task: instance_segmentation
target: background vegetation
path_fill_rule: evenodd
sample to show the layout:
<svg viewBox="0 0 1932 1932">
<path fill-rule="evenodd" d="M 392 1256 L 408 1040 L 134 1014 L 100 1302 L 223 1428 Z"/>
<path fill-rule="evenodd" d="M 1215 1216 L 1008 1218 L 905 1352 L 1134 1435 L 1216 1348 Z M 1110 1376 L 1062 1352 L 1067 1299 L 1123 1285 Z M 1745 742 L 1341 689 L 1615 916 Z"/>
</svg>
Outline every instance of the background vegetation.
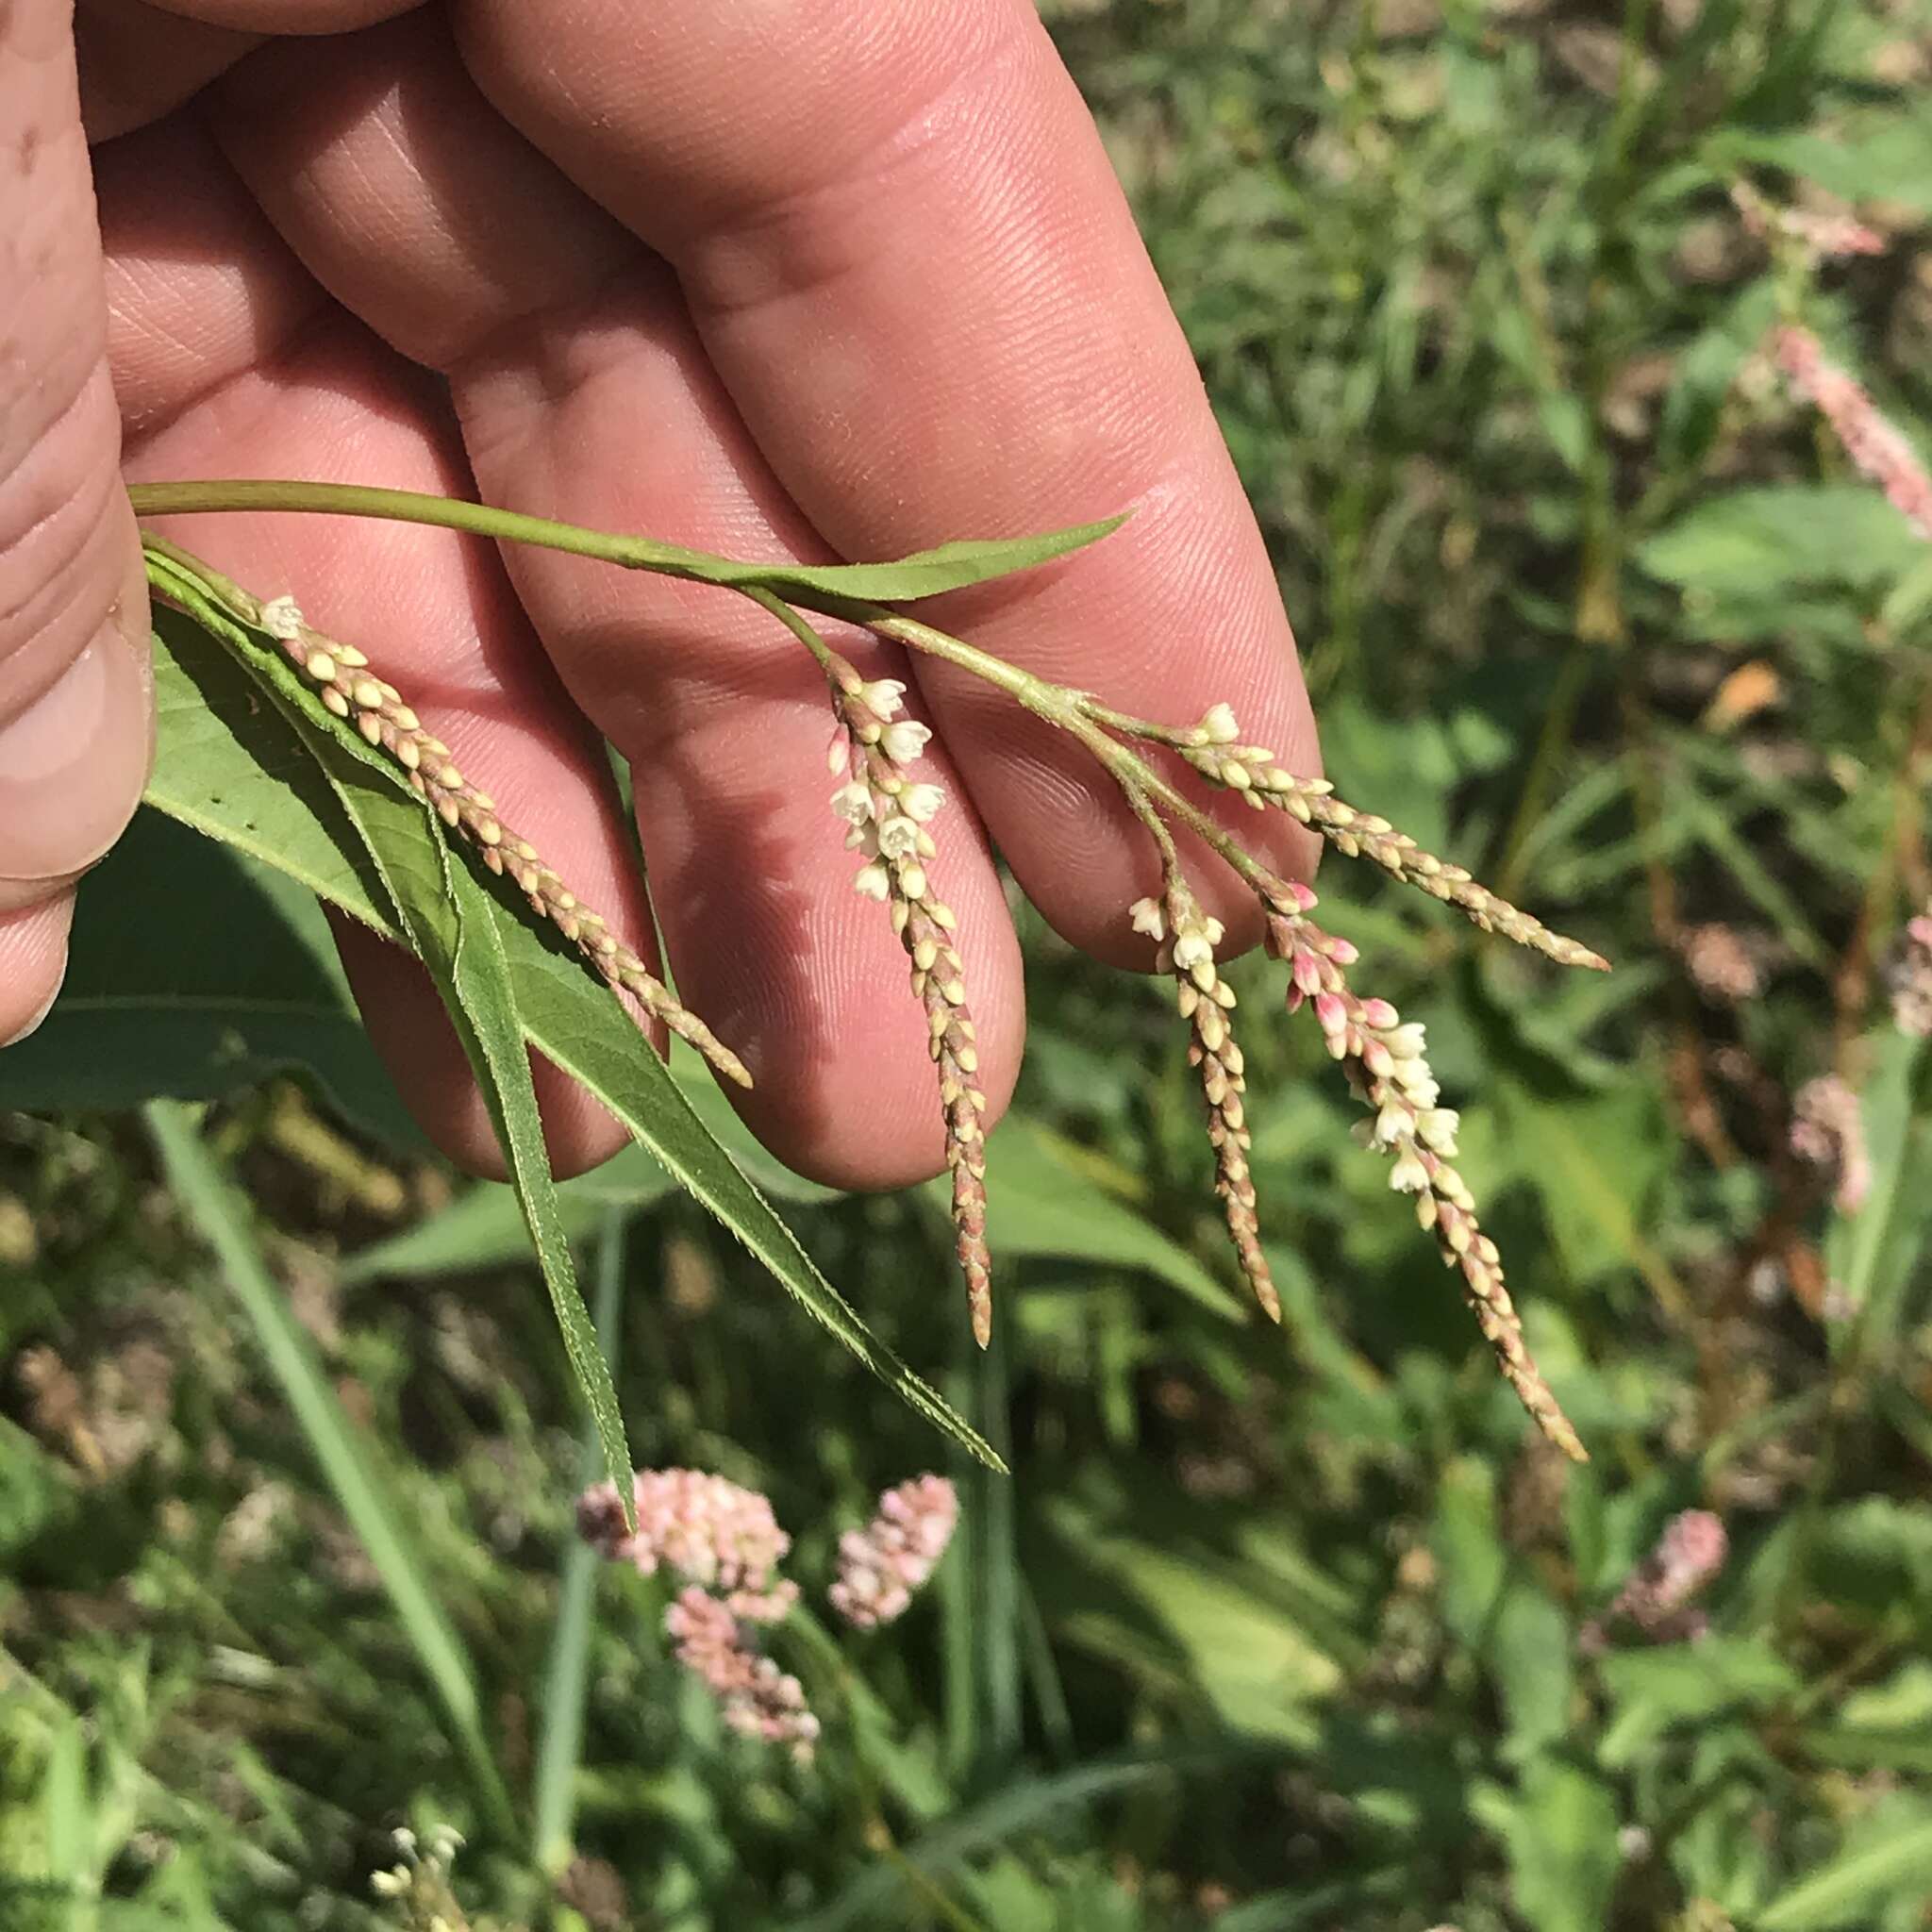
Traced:
<svg viewBox="0 0 1932 1932">
<path fill-rule="evenodd" d="M 1597 1459 L 1567 1470 L 1529 1432 L 1429 1250 L 1345 1132 L 1352 1109 L 1307 1028 L 1248 1026 L 1255 1166 L 1288 1329 L 1264 1332 L 1234 1293 L 1167 994 L 1101 972 L 1031 931 L 1033 1038 L 1020 1106 L 992 1146 L 1002 1331 L 983 1360 L 963 1344 L 941 1202 L 829 1197 L 743 1154 L 834 1281 L 1011 1457 L 1011 1481 L 969 1467 L 795 1312 L 641 1153 L 564 1190 L 641 1462 L 706 1466 L 769 1491 L 811 1580 L 884 1483 L 950 1466 L 966 1504 L 956 1551 L 906 1623 L 870 1640 L 787 1624 L 778 1641 L 827 1724 L 811 1771 L 729 1737 L 662 1651 L 660 1589 L 573 1549 L 570 1505 L 588 1460 L 564 1358 L 506 1193 L 466 1187 L 408 1140 L 352 1020 L 311 908 L 158 820 L 89 889 L 66 1008 L 0 1077 L 0 1925 L 330 1931 L 399 1922 L 368 1887 L 398 1824 L 459 1828 L 455 1891 L 476 1927 L 1416 1928 L 1883 1928 L 1932 1924 L 1932 1331 L 1922 1242 L 1932 1197 L 1924 1047 L 1893 1026 L 1881 975 L 1901 922 L 1931 893 L 1923 798 L 1932 750 L 1932 548 L 1854 473 L 1758 354 L 1786 301 L 1932 450 L 1932 27 L 1922 0 L 1121 0 L 1051 9 L 1137 204 L 1272 542 L 1341 788 L 1616 958 L 1608 980 L 1566 979 L 1334 864 L 1324 890 L 1384 993 L 1424 1021 L 1540 1356 Z M 1700 1641 L 1579 1641 L 1674 1511 L 1718 1511 L 1731 1541 Z M 1794 284 L 1728 202 L 1740 174 L 1782 206 L 1844 196 L 1889 245 Z M 125 1074 L 178 1090 L 225 1053 L 232 1089 L 205 1120 L 91 1110 L 60 1041 L 114 1030 Z M 1856 1214 L 1790 1145 L 1793 1094 L 1831 1072 L 1860 1091 L 1871 1179 Z M 192 975 L 243 918 L 301 1000 L 211 1011 Z M 151 1008 L 92 999 L 106 961 L 138 943 L 154 965 Z"/>
</svg>

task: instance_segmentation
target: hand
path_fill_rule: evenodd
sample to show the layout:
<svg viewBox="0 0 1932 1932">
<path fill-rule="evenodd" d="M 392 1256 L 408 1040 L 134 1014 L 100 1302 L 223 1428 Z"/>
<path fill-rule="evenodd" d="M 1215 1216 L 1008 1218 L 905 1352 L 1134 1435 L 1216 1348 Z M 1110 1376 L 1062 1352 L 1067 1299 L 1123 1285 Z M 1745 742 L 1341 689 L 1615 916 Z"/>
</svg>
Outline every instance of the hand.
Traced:
<svg viewBox="0 0 1932 1932">
<path fill-rule="evenodd" d="M 994 651 L 1133 711 L 1183 724 L 1225 698 L 1248 732 L 1311 772 L 1314 734 L 1269 564 L 1188 354 L 1083 106 L 1026 0 L 574 0 L 546 7 L 491 0 L 398 13 L 394 0 L 87 0 L 79 73 L 101 209 L 95 246 L 56 0 L 15 0 L 0 79 L 0 126 L 42 129 L 35 173 L 0 142 L 0 221 L 16 252 L 44 234 L 56 259 L 25 291 L 0 494 L 0 584 L 64 588 L 0 598 L 0 867 L 39 880 L 39 903 L 0 915 L 1 1038 L 55 985 L 67 888 L 132 807 L 142 748 L 136 657 L 119 631 L 90 649 L 127 691 L 107 724 L 23 707 L 136 606 L 131 527 L 117 491 L 99 315 L 129 477 L 321 477 L 431 490 L 740 555 L 884 558 L 955 537 L 1025 533 L 1132 508 L 1122 533 L 1062 564 L 950 600 L 937 619 Z M 832 721 L 816 667 L 764 614 L 718 592 L 386 524 L 252 516 L 181 520 L 166 531 L 263 596 L 291 591 L 320 627 L 364 646 L 575 890 L 639 942 L 650 923 L 602 766 L 601 733 L 630 758 L 654 905 L 681 994 L 752 1067 L 748 1122 L 781 1158 L 834 1184 L 897 1185 L 938 1168 L 942 1138 L 921 1015 L 882 908 L 854 893 L 824 771 Z M 922 663 L 912 702 L 940 731 L 927 774 L 947 790 L 933 878 L 956 910 L 992 1106 L 1010 1092 L 1024 1028 L 1020 962 L 991 846 L 1060 932 L 1101 957 L 1144 964 L 1124 908 L 1156 882 L 1154 856 L 1096 768 L 984 689 Z M 429 1132 L 468 1165 L 494 1168 L 488 1121 L 430 990 L 413 963 L 351 930 L 341 944 L 371 1030 Z M 553 1069 L 539 1069 L 554 1158 L 568 1173 L 608 1155 L 622 1132 Z M 1292 824 L 1241 818 L 1288 866 L 1308 859 Z M 1205 898 L 1239 938 L 1256 923 L 1204 863 Z M 839 640 L 867 675 L 909 674 L 881 648 Z M 29 533 L 57 508 L 69 533 L 57 543 Z"/>
</svg>

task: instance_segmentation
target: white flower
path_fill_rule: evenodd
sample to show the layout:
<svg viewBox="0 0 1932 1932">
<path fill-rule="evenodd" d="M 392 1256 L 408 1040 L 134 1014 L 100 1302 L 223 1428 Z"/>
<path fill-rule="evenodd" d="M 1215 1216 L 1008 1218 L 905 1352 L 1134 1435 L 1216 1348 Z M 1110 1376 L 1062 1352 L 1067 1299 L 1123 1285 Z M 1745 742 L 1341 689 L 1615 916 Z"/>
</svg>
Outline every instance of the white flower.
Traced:
<svg viewBox="0 0 1932 1932">
<path fill-rule="evenodd" d="M 1457 1138 L 1459 1128 L 1459 1114 L 1456 1109 L 1436 1108 L 1424 1111 L 1418 1119 L 1417 1133 L 1424 1142 L 1438 1153 L 1452 1158 L 1457 1153 Z"/>
<path fill-rule="evenodd" d="M 1388 1149 L 1415 1129 L 1415 1120 L 1410 1108 L 1398 1099 L 1391 1097 L 1379 1109 L 1374 1127 L 1374 1141 L 1379 1146 Z"/>
<path fill-rule="evenodd" d="M 1205 736 L 1207 742 L 1224 744 L 1232 742 L 1239 737 L 1239 726 L 1230 705 L 1224 702 L 1213 705 L 1201 720 L 1198 728 Z"/>
<path fill-rule="evenodd" d="M 1395 1065 L 1395 1082 L 1404 1095 L 1419 1112 L 1436 1109 L 1440 1097 L 1440 1087 L 1424 1063 L 1413 1061 L 1397 1061 Z"/>
<path fill-rule="evenodd" d="M 910 720 L 902 720 L 887 725 L 879 742 L 887 758 L 896 763 L 905 764 L 919 759 L 932 736 L 931 728 L 921 723 Z"/>
<path fill-rule="evenodd" d="M 859 870 L 854 879 L 854 888 L 861 895 L 883 902 L 890 896 L 890 877 L 887 866 L 881 861 L 875 859 Z"/>
<path fill-rule="evenodd" d="M 910 858 L 917 852 L 920 837 L 918 824 L 910 817 L 897 816 L 885 820 L 877 830 L 877 849 L 884 857 L 896 860 Z"/>
<path fill-rule="evenodd" d="M 1383 1042 L 1391 1056 L 1398 1059 L 1414 1059 L 1424 1054 L 1425 1042 L 1424 1027 L 1421 1022 L 1410 1022 L 1393 1027 L 1383 1035 Z"/>
<path fill-rule="evenodd" d="M 1213 958 L 1212 945 L 1205 931 L 1199 926 L 1191 926 L 1175 935 L 1173 958 L 1176 968 L 1186 971 L 1201 964 L 1211 964 Z"/>
<path fill-rule="evenodd" d="M 881 679 L 861 684 L 856 695 L 857 700 L 882 720 L 891 720 L 898 710 L 907 687 L 901 680 Z"/>
<path fill-rule="evenodd" d="M 305 621 L 293 595 L 284 594 L 263 603 L 258 608 L 258 622 L 260 629 L 282 641 L 292 641 L 298 637 Z"/>
<path fill-rule="evenodd" d="M 922 782 L 908 786 L 899 798 L 898 805 L 906 816 L 920 824 L 932 820 L 944 803 L 944 790 L 936 784 Z"/>
<path fill-rule="evenodd" d="M 856 780 L 840 787 L 831 796 L 831 808 L 837 817 L 856 826 L 865 824 L 873 815 L 872 797 L 868 786 Z"/>
<path fill-rule="evenodd" d="M 1129 908 L 1133 929 L 1158 941 L 1165 937 L 1165 921 L 1162 908 L 1158 900 L 1149 895 L 1136 901 Z"/>
<path fill-rule="evenodd" d="M 1404 1155 L 1396 1162 L 1391 1173 L 1390 1185 L 1393 1191 L 1415 1193 L 1426 1191 L 1429 1185 L 1427 1172 L 1420 1158 L 1411 1151 Z"/>
</svg>

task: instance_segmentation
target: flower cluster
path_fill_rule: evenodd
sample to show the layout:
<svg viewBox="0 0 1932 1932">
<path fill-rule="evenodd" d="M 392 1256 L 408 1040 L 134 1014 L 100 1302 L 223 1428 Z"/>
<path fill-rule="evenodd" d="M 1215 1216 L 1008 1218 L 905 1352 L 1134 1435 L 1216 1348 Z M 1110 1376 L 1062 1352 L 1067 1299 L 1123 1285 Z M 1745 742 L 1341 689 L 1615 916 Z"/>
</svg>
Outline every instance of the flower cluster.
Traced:
<svg viewBox="0 0 1932 1932">
<path fill-rule="evenodd" d="M 1861 385 L 1827 358 L 1816 336 L 1801 326 L 1779 327 L 1773 338 L 1772 358 L 1795 393 L 1817 408 L 1857 469 L 1879 487 L 1923 538 L 1932 541 L 1932 473 L 1902 432 L 1886 418 Z"/>
<path fill-rule="evenodd" d="M 1743 180 L 1733 182 L 1729 195 L 1748 232 L 1765 242 L 1778 236 L 1794 244 L 1811 262 L 1884 254 L 1890 245 L 1888 239 L 1874 228 L 1848 214 L 1775 207 Z"/>
<path fill-rule="evenodd" d="M 718 1475 L 687 1469 L 637 1472 L 632 1479 L 637 1533 L 625 1531 L 616 1488 L 607 1481 L 585 1491 L 577 1505 L 578 1533 L 607 1558 L 628 1562 L 647 1576 L 661 1566 L 720 1598 L 733 1615 L 764 1624 L 778 1622 L 797 1600 L 797 1585 L 774 1575 L 791 1541 L 777 1524 L 769 1499 Z"/>
<path fill-rule="evenodd" d="M 991 1260 L 985 1231 L 984 1093 L 979 1086 L 976 1032 L 967 1000 L 961 958 L 952 941 L 957 916 L 933 891 L 926 869 L 937 849 L 926 827 L 944 800 L 940 787 L 909 778 L 905 768 L 920 758 L 932 733 L 924 724 L 898 716 L 906 687 L 895 679 L 863 680 L 849 662 L 828 651 L 824 666 L 840 729 L 830 749 L 830 769 L 843 780 L 830 801 L 835 814 L 848 825 L 847 845 L 863 856 L 855 889 L 889 905 L 895 931 L 910 962 L 912 987 L 926 1014 L 929 1054 L 938 1071 L 958 1264 L 965 1283 L 974 1335 L 983 1348 L 991 1341 Z"/>
<path fill-rule="evenodd" d="M 431 1827 L 424 1840 L 409 1827 L 398 1827 L 391 1836 L 397 1858 L 393 1865 L 371 1874 L 370 1887 L 376 1897 L 402 1909 L 410 1924 L 427 1932 L 461 1932 L 467 1923 L 450 1889 L 450 1874 L 457 1853 L 464 1841 L 462 1835 L 447 1824 Z"/>
<path fill-rule="evenodd" d="M 1352 943 L 1326 934 L 1307 918 L 1316 897 L 1306 886 L 1283 881 L 1265 897 L 1268 950 L 1290 966 L 1289 1010 L 1310 1006 L 1330 1057 L 1342 1064 L 1351 1085 L 1374 1116 L 1357 1131 L 1365 1144 L 1391 1158 L 1391 1187 L 1414 1196 L 1420 1225 L 1434 1236 L 1444 1262 L 1460 1273 L 1464 1292 L 1507 1379 L 1545 1435 L 1574 1460 L 1588 1459 L 1581 1443 L 1528 1352 L 1495 1243 L 1481 1228 L 1469 1187 L 1453 1164 L 1460 1116 L 1441 1105 L 1441 1091 L 1427 1061 L 1424 1029 L 1382 999 L 1358 997 L 1348 984 L 1345 971 L 1358 957 Z"/>
<path fill-rule="evenodd" d="M 796 1762 L 808 1763 L 820 1730 L 819 1721 L 808 1708 L 799 1681 L 753 1647 L 748 1619 L 735 1613 L 731 1606 L 695 1584 L 684 1589 L 665 1611 L 665 1630 L 674 1641 L 676 1660 L 699 1676 L 719 1703 L 726 1726 L 741 1735 L 790 1745 Z"/>
<path fill-rule="evenodd" d="M 1858 1096 L 1842 1077 L 1833 1073 L 1809 1079 L 1795 1094 L 1788 1141 L 1792 1154 L 1832 1178 L 1834 1207 L 1843 1215 L 1854 1215 L 1864 1205 L 1874 1177 Z"/>
<path fill-rule="evenodd" d="M 726 1726 L 742 1735 L 789 1745 L 799 1763 L 808 1761 L 821 1728 L 799 1682 L 761 1650 L 761 1629 L 780 1624 L 799 1600 L 798 1585 L 776 1572 L 791 1546 L 765 1496 L 718 1476 L 689 1469 L 638 1470 L 631 1480 L 637 1530 L 626 1530 L 617 1488 L 608 1481 L 589 1487 L 577 1500 L 577 1533 L 600 1555 L 650 1575 L 666 1569 L 681 1586 L 663 1617 L 676 1660 L 701 1679 L 719 1703 Z M 827 1594 L 834 1608 L 855 1626 L 867 1629 L 899 1617 L 942 1557 L 957 1524 L 959 1504 L 952 1482 L 926 1474 L 883 1492 L 871 1524 L 840 1539 L 838 1574 Z"/>
<path fill-rule="evenodd" d="M 292 597 L 281 596 L 255 606 L 256 622 L 313 687 L 330 714 L 352 723 L 366 741 L 392 758 L 446 824 L 473 843 L 489 871 L 511 877 L 538 914 L 556 927 L 613 989 L 630 993 L 652 1017 L 692 1045 L 723 1074 L 747 1089 L 753 1082 L 741 1061 L 647 969 L 641 958 L 612 933 L 602 914 L 582 903 L 542 859 L 535 846 L 502 822 L 492 799 L 467 780 L 442 741 L 427 732 L 394 686 L 375 675 L 361 650 L 325 637 L 308 626 Z"/>
<path fill-rule="evenodd" d="M 834 1609 L 854 1626 L 867 1630 L 894 1621 L 908 1607 L 912 1593 L 924 1586 L 948 1546 L 958 1522 L 958 1505 L 956 1488 L 948 1479 L 928 1474 L 896 1486 L 880 1495 L 877 1513 L 864 1529 L 848 1531 L 840 1540 L 838 1574 L 827 1594 Z"/>
<path fill-rule="evenodd" d="M 1247 1158 L 1252 1138 L 1245 1124 L 1243 1060 L 1229 1018 L 1237 1002 L 1234 989 L 1219 974 L 1213 951 L 1224 936 L 1221 923 L 1204 914 L 1178 871 L 1171 866 L 1162 899 L 1143 898 L 1130 909 L 1135 927 L 1158 941 L 1157 970 L 1174 978 L 1179 1014 L 1190 1024 L 1189 1061 L 1200 1071 L 1209 1141 L 1216 1158 L 1216 1182 L 1238 1262 L 1264 1311 L 1277 1324 L 1281 1319 L 1280 1300 L 1259 1238 L 1256 1192 Z"/>
<path fill-rule="evenodd" d="M 1918 1039 L 1932 1037 L 1932 905 L 1907 922 L 1903 938 L 1888 964 L 1887 980 L 1895 1025 L 1902 1034 Z"/>
<path fill-rule="evenodd" d="M 1212 783 L 1239 793 L 1255 809 L 1274 806 L 1313 828 L 1345 856 L 1366 858 L 1404 882 L 1458 908 L 1478 926 L 1542 953 L 1562 964 L 1607 970 L 1607 961 L 1585 945 L 1547 929 L 1541 923 L 1477 883 L 1464 868 L 1436 858 L 1379 816 L 1361 812 L 1335 798 L 1328 781 L 1296 778 L 1267 747 L 1240 742 L 1240 727 L 1229 705 L 1213 706 L 1191 731 L 1166 735 L 1168 741 L 1191 767 Z"/>
<path fill-rule="evenodd" d="M 1607 1610 L 1585 1625 L 1578 1641 L 1585 1651 L 1595 1655 L 1607 1647 L 1609 1628 L 1622 1622 L 1653 1642 L 1690 1641 L 1704 1634 L 1707 1623 L 1701 1613 L 1689 1607 L 1690 1602 L 1722 1571 L 1728 1555 L 1728 1540 L 1721 1519 L 1710 1512 L 1693 1508 L 1672 1517 L 1653 1549 L 1625 1580 Z"/>
</svg>

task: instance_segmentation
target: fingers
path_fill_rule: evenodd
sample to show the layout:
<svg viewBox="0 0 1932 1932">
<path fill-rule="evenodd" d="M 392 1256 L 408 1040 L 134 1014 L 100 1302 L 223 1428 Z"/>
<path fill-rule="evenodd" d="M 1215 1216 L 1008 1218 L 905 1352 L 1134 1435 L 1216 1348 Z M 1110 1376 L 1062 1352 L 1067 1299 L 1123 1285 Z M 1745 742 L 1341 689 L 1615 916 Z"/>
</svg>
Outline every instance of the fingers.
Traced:
<svg viewBox="0 0 1932 1932">
<path fill-rule="evenodd" d="M 580 0 L 566 36 L 516 0 L 467 0 L 456 14 L 466 55 L 491 98 L 578 184 L 675 265 L 705 346 L 774 474 L 818 530 L 847 557 L 884 558 L 955 536 L 1028 532 L 1132 508 L 1127 529 L 1091 551 L 952 606 L 978 643 L 1056 678 L 1106 692 L 1120 708 L 1189 724 L 1217 699 L 1232 702 L 1246 736 L 1313 771 L 1313 730 L 1271 569 L 1192 365 L 1088 116 L 1027 0 L 769 0 L 756 9 L 673 0 L 641 10 L 620 0 Z M 949 675 L 922 674 L 995 840 L 1036 902 L 1070 938 L 1118 958 L 1128 936 L 1123 908 L 1151 882 L 1151 854 L 1112 791 L 1078 756 Z M 1308 841 L 1284 823 L 1237 816 L 1228 817 L 1291 864 L 1309 858 Z"/>
<path fill-rule="evenodd" d="M 406 488 L 467 494 L 473 487 L 437 388 L 325 304 L 199 135 L 175 123 L 114 142 L 98 157 L 117 380 L 143 431 L 129 438 L 128 469 L 135 475 L 277 475 L 373 477 Z M 487 548 L 439 533 L 348 519 L 252 517 L 172 519 L 166 531 L 263 595 L 292 592 L 320 629 L 363 645 L 519 830 L 641 951 L 649 930 L 598 745 L 556 684 Z M 413 961 L 358 933 L 342 943 L 358 1000 L 411 1108 L 436 1140 L 479 1172 L 500 1172 L 492 1135 L 439 1004 Z M 624 1135 L 580 1088 L 540 1066 L 540 1091 L 554 1163 L 566 1174 L 608 1156 Z"/>
<path fill-rule="evenodd" d="M 68 935 L 74 908 L 73 892 L 64 891 L 37 904 L 0 912 L 0 1048 L 12 1044 L 33 1032 L 46 1016 L 58 991 L 65 970 Z"/>
<path fill-rule="evenodd" d="M 104 356 L 104 304 L 99 240 L 78 110 L 67 8 L 57 0 L 21 0 L 0 12 L 0 1041 L 36 1025 L 60 983 L 71 880 L 104 854 L 134 810 L 146 773 L 152 735 L 145 587 L 133 520 L 118 479 L 119 429 Z"/>
<path fill-rule="evenodd" d="M 411 20 L 337 50 L 264 49 L 224 90 L 220 125 L 237 164 L 290 240 L 334 291 L 407 353 L 447 368 L 479 486 L 492 502 L 748 555 L 824 554 L 765 468 L 704 359 L 669 276 L 490 111 L 460 73 L 433 22 Z M 822 675 L 771 619 L 729 596 L 537 552 L 511 550 L 508 562 L 528 608 L 575 698 L 629 757 L 655 903 L 681 992 L 752 1065 L 755 1091 L 732 1096 L 762 1139 L 793 1166 L 843 1185 L 894 1185 L 935 1171 L 943 1156 L 941 1116 L 923 1018 L 884 908 L 855 894 L 824 765 L 832 721 Z M 988 1093 L 1002 1106 L 1017 1068 L 1023 1008 L 1016 947 L 988 852 L 950 769 L 935 758 L 929 772 L 955 798 L 932 827 L 942 846 L 932 874 L 958 916 Z M 875 646 L 845 641 L 870 676 L 894 668 Z"/>
</svg>

